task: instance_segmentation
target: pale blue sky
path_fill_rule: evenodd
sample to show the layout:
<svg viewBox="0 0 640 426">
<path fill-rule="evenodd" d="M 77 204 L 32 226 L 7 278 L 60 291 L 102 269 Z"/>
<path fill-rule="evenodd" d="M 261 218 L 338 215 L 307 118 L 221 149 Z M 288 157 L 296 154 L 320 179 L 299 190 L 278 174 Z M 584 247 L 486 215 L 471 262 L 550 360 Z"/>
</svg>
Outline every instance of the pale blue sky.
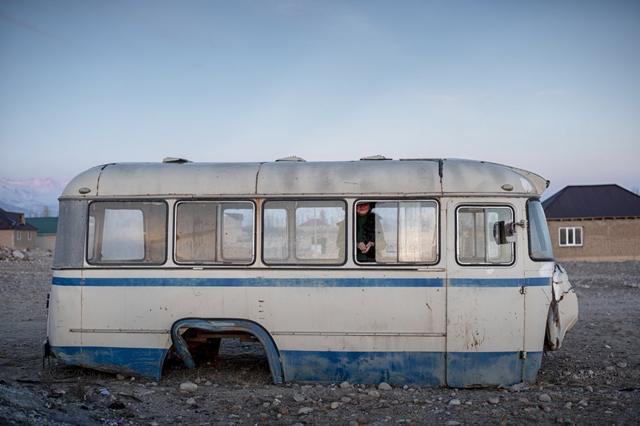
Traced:
<svg viewBox="0 0 640 426">
<path fill-rule="evenodd" d="M 49 1 L 1 0 L 0 5 L 0 176 L 13 178 L 48 177 L 64 180 L 93 165 L 121 161 L 158 161 L 167 156 L 183 156 L 195 161 L 267 161 L 294 154 L 310 160 L 347 160 L 378 153 L 395 158 L 420 157 L 457 157 L 496 161 L 528 169 L 553 180 L 552 192 L 567 184 L 614 183 L 640 188 L 640 5 L 640 1 L 354 1 Z"/>
</svg>

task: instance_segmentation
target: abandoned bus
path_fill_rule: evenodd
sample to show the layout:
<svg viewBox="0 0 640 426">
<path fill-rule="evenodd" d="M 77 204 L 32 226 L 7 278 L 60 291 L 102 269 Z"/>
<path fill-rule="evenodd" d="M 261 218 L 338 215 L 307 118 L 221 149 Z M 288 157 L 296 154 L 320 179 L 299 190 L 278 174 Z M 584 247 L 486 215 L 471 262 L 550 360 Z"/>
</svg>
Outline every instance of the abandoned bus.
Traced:
<svg viewBox="0 0 640 426">
<path fill-rule="evenodd" d="M 293 157 L 266 163 L 194 163 L 179 159 L 166 159 L 161 163 L 108 164 L 89 169 L 73 179 L 62 193 L 48 317 L 48 336 L 44 350 L 68 364 L 159 379 L 168 354 L 180 358 L 189 368 L 217 352 L 221 338 L 243 336 L 257 340 L 264 348 L 274 384 L 285 381 L 414 384 L 458 387 L 504 385 L 536 380 L 544 348 L 557 349 L 578 315 L 577 299 L 562 268 L 554 263 L 546 220 L 539 199 L 549 182 L 532 172 L 493 163 L 451 159 L 390 160 L 378 157 L 342 162 L 309 162 Z"/>
</svg>

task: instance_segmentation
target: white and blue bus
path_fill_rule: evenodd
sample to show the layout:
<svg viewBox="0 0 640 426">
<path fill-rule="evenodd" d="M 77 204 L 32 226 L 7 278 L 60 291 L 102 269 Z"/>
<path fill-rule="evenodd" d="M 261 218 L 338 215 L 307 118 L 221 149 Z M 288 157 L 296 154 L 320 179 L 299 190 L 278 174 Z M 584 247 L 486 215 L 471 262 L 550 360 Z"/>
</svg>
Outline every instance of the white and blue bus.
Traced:
<svg viewBox="0 0 640 426">
<path fill-rule="evenodd" d="M 544 348 L 557 349 L 578 315 L 577 299 L 562 268 L 555 264 L 543 209 L 539 199 L 549 182 L 532 172 L 493 163 L 450 159 L 411 159 L 394 161 L 379 157 L 340 162 L 309 162 L 292 157 L 266 163 L 194 163 L 179 159 L 167 159 L 161 163 L 108 164 L 89 169 L 73 179 L 62 193 L 50 299 L 46 351 L 68 364 L 159 379 L 168 354 L 176 355 L 189 367 L 217 353 L 222 338 L 241 336 L 257 340 L 264 347 L 274 383 L 286 381 L 415 384 L 457 387 L 503 385 L 536 380 Z"/>
</svg>

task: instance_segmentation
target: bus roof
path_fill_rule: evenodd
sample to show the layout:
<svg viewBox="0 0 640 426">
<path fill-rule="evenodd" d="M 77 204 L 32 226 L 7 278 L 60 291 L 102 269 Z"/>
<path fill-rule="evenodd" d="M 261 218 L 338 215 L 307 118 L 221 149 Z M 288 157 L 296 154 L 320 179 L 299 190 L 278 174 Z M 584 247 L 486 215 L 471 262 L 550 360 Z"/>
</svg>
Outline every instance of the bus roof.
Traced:
<svg viewBox="0 0 640 426">
<path fill-rule="evenodd" d="M 455 159 L 419 159 L 415 160 L 379 160 L 328 162 L 282 161 L 264 163 L 203 163 L 181 162 L 146 163 L 116 163 L 94 167 L 80 174 L 69 183 L 60 198 L 131 197 L 143 196 L 160 197 L 308 196 L 341 195 L 350 196 L 385 195 L 389 196 L 456 195 L 497 195 L 540 196 L 548 185 L 548 181 L 536 174 L 524 170 L 489 162 Z"/>
</svg>

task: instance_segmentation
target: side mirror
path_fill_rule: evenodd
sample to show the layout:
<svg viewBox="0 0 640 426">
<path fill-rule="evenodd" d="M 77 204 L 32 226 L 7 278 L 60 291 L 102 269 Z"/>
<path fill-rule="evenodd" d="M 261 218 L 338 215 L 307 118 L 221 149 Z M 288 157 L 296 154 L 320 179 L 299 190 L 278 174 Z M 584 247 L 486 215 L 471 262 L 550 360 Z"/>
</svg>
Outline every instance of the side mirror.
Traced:
<svg viewBox="0 0 640 426">
<path fill-rule="evenodd" d="M 493 235 L 496 242 L 499 245 L 509 244 L 510 243 L 515 242 L 516 224 L 513 222 L 498 221 L 494 224 L 493 231 Z"/>
</svg>

